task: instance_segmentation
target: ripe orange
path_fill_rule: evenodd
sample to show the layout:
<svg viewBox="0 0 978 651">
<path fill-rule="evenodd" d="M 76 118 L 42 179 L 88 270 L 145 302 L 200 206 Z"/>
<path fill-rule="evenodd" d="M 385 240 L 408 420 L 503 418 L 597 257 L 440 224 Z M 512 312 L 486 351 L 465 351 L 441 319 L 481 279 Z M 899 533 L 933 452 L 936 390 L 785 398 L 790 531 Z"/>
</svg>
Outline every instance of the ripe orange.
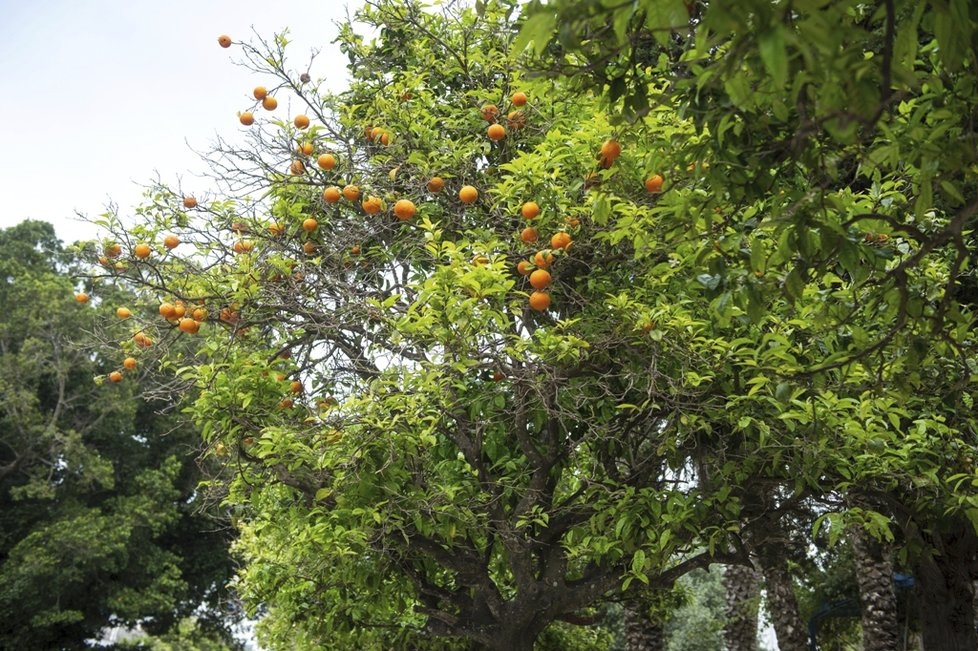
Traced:
<svg viewBox="0 0 978 651">
<path fill-rule="evenodd" d="M 302 392 L 303 386 L 301 382 L 297 380 L 295 380 L 290 383 L 290 388 L 291 392 L 297 394 Z"/>
<path fill-rule="evenodd" d="M 391 136 L 390 136 L 389 132 L 385 132 L 380 136 L 380 141 L 384 146 L 388 146 L 390 143 Z"/>
<path fill-rule="evenodd" d="M 511 99 L 511 103 L 515 106 L 520 107 L 524 106 L 527 102 L 527 96 L 525 92 L 519 91 L 512 95 Z"/>
<path fill-rule="evenodd" d="M 181 242 L 178 236 L 170 234 L 164 237 L 164 246 L 169 250 L 176 248 Z"/>
<path fill-rule="evenodd" d="M 136 368 L 137 364 L 137 360 L 132 357 L 127 357 L 123 362 L 124 368 L 131 370 Z"/>
<path fill-rule="evenodd" d="M 565 221 L 570 227 L 575 228 L 580 225 L 580 221 L 578 218 L 570 216 L 565 217 Z"/>
<path fill-rule="evenodd" d="M 181 318 L 178 324 L 178 328 L 182 331 L 189 334 L 195 334 L 199 331 L 200 325 L 198 322 L 191 318 Z"/>
<path fill-rule="evenodd" d="M 297 151 L 302 155 L 308 156 L 312 155 L 314 151 L 314 147 L 311 142 L 303 142 L 299 147 Z"/>
<path fill-rule="evenodd" d="M 262 107 L 268 111 L 272 111 L 276 109 L 278 105 L 277 101 L 274 97 L 270 96 L 266 96 L 262 101 Z"/>
<path fill-rule="evenodd" d="M 396 202 L 393 210 L 395 215 L 402 221 L 406 221 L 412 218 L 416 213 L 416 205 L 411 201 L 406 199 L 402 199 Z"/>
<path fill-rule="evenodd" d="M 227 35 L 221 35 L 217 38 L 219 45 L 223 48 L 229 48 L 232 43 L 231 37 Z"/>
<path fill-rule="evenodd" d="M 552 279 L 550 273 L 544 269 L 537 269 L 530 274 L 529 281 L 532 287 L 539 290 L 547 288 L 550 284 Z"/>
<path fill-rule="evenodd" d="M 339 201 L 341 197 L 341 192 L 339 188 L 335 186 L 332 186 L 323 191 L 323 198 L 326 202 L 331 203 L 335 203 Z"/>
<path fill-rule="evenodd" d="M 361 204 L 362 208 L 366 213 L 371 215 L 379 213 L 382 209 L 383 206 L 382 201 L 379 197 L 373 196 L 368 196 Z"/>
<path fill-rule="evenodd" d="M 219 317 L 221 319 L 219 320 L 232 324 L 236 323 L 239 319 L 239 313 L 234 309 L 230 307 L 226 307 L 221 310 Z"/>
<path fill-rule="evenodd" d="M 172 317 L 176 319 L 182 318 L 186 314 L 186 309 L 183 303 L 177 300 L 177 303 L 173 306 Z"/>
<path fill-rule="evenodd" d="M 114 371 L 109 374 L 108 378 L 112 382 L 121 382 L 123 378 L 122 372 L 118 371 Z"/>
<path fill-rule="evenodd" d="M 119 307 L 116 311 L 117 317 L 121 319 L 126 319 L 131 316 L 131 312 L 128 308 L 124 307 Z"/>
<path fill-rule="evenodd" d="M 608 139 L 601 147 L 600 151 L 602 156 L 613 161 L 619 157 L 621 153 L 621 147 L 617 140 L 612 139 Z"/>
<path fill-rule="evenodd" d="M 239 114 L 239 120 L 242 125 L 247 126 L 251 126 L 254 122 L 254 117 L 253 113 L 247 111 Z"/>
<path fill-rule="evenodd" d="M 194 196 L 188 195 L 183 197 L 183 206 L 188 209 L 192 209 L 197 207 L 198 203 Z"/>
<path fill-rule="evenodd" d="M 310 217 L 304 220 L 302 224 L 303 229 L 308 233 L 311 233 L 317 229 L 318 223 L 316 219 Z"/>
<path fill-rule="evenodd" d="M 493 124 L 488 127 L 487 132 L 488 138 L 494 141 L 498 141 L 504 139 L 506 135 L 506 130 L 502 125 L 498 124 Z"/>
<path fill-rule="evenodd" d="M 164 302 L 159 307 L 159 312 L 161 316 L 168 320 L 174 318 L 175 307 L 172 303 Z"/>
<path fill-rule="evenodd" d="M 370 140 L 374 141 L 378 140 L 384 132 L 384 128 L 378 126 L 374 127 L 370 130 L 369 136 Z"/>
<path fill-rule="evenodd" d="M 529 297 L 529 304 L 531 308 L 537 311 L 543 311 L 549 308 L 551 301 L 549 294 L 541 291 L 533 291 Z"/>
<path fill-rule="evenodd" d="M 330 154 L 321 154 L 318 159 L 317 162 L 320 168 L 328 171 L 334 168 L 336 163 L 336 160 L 334 156 Z"/>
<path fill-rule="evenodd" d="M 247 224 L 240 222 L 234 222 L 231 226 L 232 231 L 239 235 L 250 232 L 250 228 Z"/>
<path fill-rule="evenodd" d="M 482 116 L 485 120 L 490 122 L 494 120 L 498 115 L 499 111 L 496 105 L 488 104 L 490 105 L 484 105 L 480 110 Z"/>
<path fill-rule="evenodd" d="M 355 256 L 360 254 L 361 250 L 360 244 L 356 244 L 351 247 L 350 251 L 351 255 Z"/>
<path fill-rule="evenodd" d="M 600 158 L 599 165 L 603 169 L 610 169 L 613 165 L 615 159 L 607 156 L 602 155 Z"/>
<path fill-rule="evenodd" d="M 645 187 L 649 193 L 660 193 L 662 189 L 664 179 L 660 174 L 654 174 L 645 181 Z"/>
<path fill-rule="evenodd" d="M 110 263 L 107 257 L 103 255 L 102 255 L 98 257 L 98 261 L 100 265 L 106 266 Z"/>
<path fill-rule="evenodd" d="M 303 244 L 303 250 L 306 255 L 314 255 L 317 249 L 316 244 L 310 241 L 308 241 Z"/>
<path fill-rule="evenodd" d="M 275 222 L 275 223 L 270 224 L 268 228 L 271 235 L 274 236 L 280 236 L 284 233 L 285 229 L 283 225 L 279 223 Z"/>
<path fill-rule="evenodd" d="M 528 220 L 533 220 L 539 215 L 541 210 L 538 204 L 534 200 L 523 204 L 521 211 L 523 217 Z"/>
<path fill-rule="evenodd" d="M 551 249 L 565 249 L 570 246 L 572 241 L 570 235 L 567 233 L 562 231 L 553 235 L 551 239 Z"/>
<path fill-rule="evenodd" d="M 444 181 L 441 177 L 435 176 L 430 179 L 427 184 L 427 189 L 433 193 L 437 193 L 441 191 L 444 187 Z"/>
<path fill-rule="evenodd" d="M 194 309 L 191 316 L 196 322 L 201 322 L 206 320 L 208 315 L 208 311 L 203 307 L 199 307 Z"/>
<path fill-rule="evenodd" d="M 525 114 L 521 111 L 516 111 L 514 110 L 507 114 L 507 121 L 512 129 L 519 129 L 526 125 L 526 119 Z"/>
<path fill-rule="evenodd" d="M 517 271 L 522 275 L 529 275 L 531 272 L 530 268 L 531 264 L 528 260 L 521 260 L 517 265 Z"/>
<path fill-rule="evenodd" d="M 344 198 L 345 198 L 349 201 L 356 201 L 360 195 L 360 191 L 357 185 L 351 185 L 344 186 L 342 193 Z"/>
<path fill-rule="evenodd" d="M 546 269 L 550 267 L 554 259 L 553 255 L 548 251 L 541 251 L 536 253 L 533 260 L 536 267 L 542 269 Z"/>
<path fill-rule="evenodd" d="M 256 86 L 253 91 L 253 95 L 256 100 L 263 100 L 267 95 L 267 89 L 263 86 Z"/>
<path fill-rule="evenodd" d="M 531 244 L 535 242 L 539 239 L 539 233 L 537 229 L 533 227 L 528 227 L 521 230 L 520 237 L 521 241 L 527 244 Z"/>
<path fill-rule="evenodd" d="M 140 243 L 135 246 L 133 250 L 134 255 L 138 258 L 143 259 L 148 258 L 151 253 L 151 249 L 149 245 L 145 243 Z"/>
<path fill-rule="evenodd" d="M 279 402 L 279 408 L 286 409 L 293 407 L 294 403 L 293 399 L 286 398 Z"/>
<path fill-rule="evenodd" d="M 309 117 L 303 114 L 299 114 L 294 119 L 294 124 L 297 128 L 301 129 L 305 129 L 309 127 L 310 123 Z"/>
<path fill-rule="evenodd" d="M 122 253 L 122 248 L 120 244 L 116 243 L 112 243 L 105 246 L 104 252 L 107 256 L 111 258 L 117 257 Z"/>
<path fill-rule="evenodd" d="M 79 292 L 75 294 L 75 299 L 77 303 L 83 304 L 89 302 L 89 295 L 84 292 Z"/>
<path fill-rule="evenodd" d="M 292 175 L 299 175 L 303 174 L 305 169 L 303 164 L 301 160 L 294 160 L 290 166 L 290 171 Z"/>
<path fill-rule="evenodd" d="M 476 188 L 470 185 L 465 185 L 460 190 L 458 196 L 461 201 L 466 204 L 472 204 L 478 199 L 478 192 Z"/>
</svg>

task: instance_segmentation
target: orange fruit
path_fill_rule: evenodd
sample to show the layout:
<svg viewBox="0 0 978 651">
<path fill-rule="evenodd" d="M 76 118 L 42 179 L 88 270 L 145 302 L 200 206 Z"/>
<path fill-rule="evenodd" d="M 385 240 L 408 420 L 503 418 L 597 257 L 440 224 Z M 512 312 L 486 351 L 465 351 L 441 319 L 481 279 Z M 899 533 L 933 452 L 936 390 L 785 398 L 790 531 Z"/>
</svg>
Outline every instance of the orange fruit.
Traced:
<svg viewBox="0 0 978 651">
<path fill-rule="evenodd" d="M 552 279 L 550 273 L 544 269 L 537 269 L 530 274 L 529 281 L 532 287 L 539 290 L 547 288 L 550 284 Z"/>
<path fill-rule="evenodd" d="M 75 294 L 75 299 L 77 303 L 83 304 L 89 302 L 89 295 L 84 292 L 79 292 Z"/>
<path fill-rule="evenodd" d="M 599 162 L 599 166 L 604 169 L 610 169 L 613 165 L 615 159 L 607 156 L 601 155 Z"/>
<path fill-rule="evenodd" d="M 236 323 L 239 319 L 239 313 L 231 307 L 224 307 L 221 311 L 219 316 L 220 320 L 232 324 Z"/>
<path fill-rule="evenodd" d="M 161 316 L 168 320 L 174 318 L 175 307 L 172 303 L 164 302 L 159 307 L 159 312 Z"/>
<path fill-rule="evenodd" d="M 334 156 L 330 154 L 323 154 L 318 157 L 317 162 L 320 168 L 326 170 L 330 170 L 334 168 L 336 163 L 336 160 Z"/>
<path fill-rule="evenodd" d="M 227 35 L 221 35 L 217 38 L 219 45 L 223 48 L 229 48 L 232 43 L 231 37 Z"/>
<path fill-rule="evenodd" d="M 537 311 L 543 311 L 549 308 L 551 301 L 549 294 L 541 291 L 533 291 L 529 297 L 529 304 L 531 308 Z"/>
<path fill-rule="evenodd" d="M 661 192 L 663 184 L 663 176 L 656 174 L 646 179 L 644 185 L 648 192 L 653 194 Z"/>
<path fill-rule="evenodd" d="M 458 196 L 461 201 L 466 204 L 472 204 L 478 199 L 478 192 L 476 188 L 470 185 L 465 185 L 460 190 Z"/>
<path fill-rule="evenodd" d="M 480 110 L 482 117 L 487 121 L 493 121 L 498 115 L 499 111 L 496 105 L 488 104 L 490 105 L 484 105 Z"/>
<path fill-rule="evenodd" d="M 266 96 L 262 101 L 262 107 L 268 111 L 272 111 L 276 109 L 278 105 L 277 101 L 274 97 L 270 96 Z"/>
<path fill-rule="evenodd" d="M 531 264 L 528 260 L 521 260 L 517 265 L 517 271 L 522 275 L 529 275 L 531 272 L 530 268 Z"/>
<path fill-rule="evenodd" d="M 311 233 L 318 228 L 318 223 L 316 219 L 312 218 L 308 218 L 303 221 L 302 226 L 307 233 Z"/>
<path fill-rule="evenodd" d="M 297 128 L 301 129 L 305 129 L 309 127 L 310 123 L 309 117 L 303 114 L 299 114 L 294 119 L 294 124 Z"/>
<path fill-rule="evenodd" d="M 437 193 L 441 191 L 444 187 L 444 181 L 441 177 L 435 176 L 430 179 L 427 184 L 427 189 L 433 193 Z"/>
<path fill-rule="evenodd" d="M 512 95 L 511 99 L 511 103 L 515 106 L 520 107 L 524 106 L 527 102 L 527 96 L 525 92 L 519 91 Z"/>
<path fill-rule="evenodd" d="M 306 255 L 314 255 L 316 251 L 316 246 L 312 241 L 308 241 L 303 244 L 303 250 Z"/>
<path fill-rule="evenodd" d="M 536 253 L 533 260 L 535 267 L 542 269 L 546 269 L 550 267 L 554 258 L 552 254 L 548 251 L 541 251 Z"/>
<path fill-rule="evenodd" d="M 191 318 L 181 318 L 178 324 L 178 328 L 182 331 L 189 334 L 195 334 L 199 331 L 200 323 Z"/>
<path fill-rule="evenodd" d="M 183 206 L 188 209 L 192 209 L 197 207 L 198 203 L 194 196 L 188 195 L 183 197 Z"/>
<path fill-rule="evenodd" d="M 506 135 L 506 130 L 502 125 L 498 124 L 493 124 L 488 127 L 487 132 L 488 138 L 494 141 L 498 141 L 504 139 Z"/>
<path fill-rule="evenodd" d="M 137 364 L 137 360 L 132 357 L 127 357 L 123 362 L 124 368 L 131 370 L 136 368 Z"/>
<path fill-rule="evenodd" d="M 617 140 L 609 139 L 601 147 L 600 152 L 602 156 L 613 161 L 619 157 L 621 153 L 621 147 Z"/>
<path fill-rule="evenodd" d="M 535 242 L 539 239 L 539 233 L 537 229 L 533 227 L 528 227 L 521 230 L 520 237 L 521 241 L 527 244 L 531 244 Z"/>
<path fill-rule="evenodd" d="M 507 116 L 507 121 L 512 129 L 519 129 L 526 125 L 526 119 L 525 114 L 521 111 L 511 111 Z"/>
<path fill-rule="evenodd" d="M 483 266 L 489 263 L 489 259 L 484 256 L 476 255 L 472 260 L 472 264 L 476 266 Z"/>
<path fill-rule="evenodd" d="M 122 372 L 118 371 L 113 371 L 107 376 L 111 382 L 121 382 L 123 378 Z"/>
<path fill-rule="evenodd" d="M 299 147 L 297 151 L 302 155 L 309 156 L 313 154 L 314 150 L 314 146 L 309 142 L 303 142 Z"/>
<path fill-rule="evenodd" d="M 412 201 L 405 199 L 401 199 L 396 202 L 393 209 L 394 213 L 402 222 L 410 219 L 416 214 L 416 206 Z"/>
<path fill-rule="evenodd" d="M 194 309 L 191 316 L 196 322 L 201 322 L 206 320 L 208 315 L 208 311 L 203 307 L 199 307 Z"/>
<path fill-rule="evenodd" d="M 497 382 L 504 380 L 506 376 L 505 375 L 501 370 L 496 370 L 493 375 L 493 379 L 496 383 Z"/>
<path fill-rule="evenodd" d="M 565 221 L 570 227 L 575 228 L 580 225 L 580 220 L 575 217 L 569 216 L 565 217 Z"/>
<path fill-rule="evenodd" d="M 290 170 L 291 174 L 295 175 L 299 175 L 303 174 L 305 169 L 303 164 L 301 160 L 294 160 L 290 166 Z"/>
<path fill-rule="evenodd" d="M 131 312 L 128 308 L 124 307 L 119 307 L 116 311 L 117 317 L 121 319 L 126 319 L 131 316 Z"/>
<path fill-rule="evenodd" d="M 276 222 L 271 224 L 270 224 L 268 228 L 271 235 L 274 236 L 281 236 L 285 231 L 285 227 L 281 224 Z"/>
<path fill-rule="evenodd" d="M 164 246 L 169 250 L 176 248 L 181 242 L 178 236 L 170 234 L 164 237 Z"/>
<path fill-rule="evenodd" d="M 361 249 L 360 245 L 356 244 L 351 247 L 350 251 L 351 255 L 359 255 L 361 251 Z"/>
<path fill-rule="evenodd" d="M 116 243 L 112 243 L 104 247 L 104 252 L 107 256 L 112 258 L 117 257 L 121 254 L 122 248 L 120 244 Z"/>
<path fill-rule="evenodd" d="M 182 302 L 178 302 L 173 306 L 172 317 L 178 319 L 183 317 L 186 313 L 186 309 Z"/>
<path fill-rule="evenodd" d="M 291 392 L 296 394 L 301 393 L 303 389 L 303 384 L 299 381 L 295 380 L 290 383 L 290 388 Z"/>
<path fill-rule="evenodd" d="M 366 213 L 371 215 L 379 213 L 382 209 L 383 205 L 381 199 L 375 196 L 368 196 L 361 204 L 362 208 Z"/>
<path fill-rule="evenodd" d="M 534 200 L 523 204 L 521 211 L 523 217 L 528 220 L 533 220 L 539 215 L 541 210 L 538 204 Z"/>
<path fill-rule="evenodd" d="M 138 258 L 143 259 L 148 258 L 151 253 L 151 249 L 149 245 L 145 243 L 140 243 L 135 246 L 133 250 L 134 255 Z"/>
<path fill-rule="evenodd" d="M 102 255 L 98 257 L 98 261 L 100 265 L 106 266 L 110 263 L 107 257 L 103 255 Z"/>
<path fill-rule="evenodd" d="M 294 403 L 293 399 L 286 398 L 279 402 L 279 408 L 286 409 L 293 407 Z"/>
<path fill-rule="evenodd" d="M 390 143 L 390 136 L 389 132 L 385 132 L 380 136 L 380 141 L 384 146 L 388 146 Z"/>
<path fill-rule="evenodd" d="M 323 191 L 323 198 L 326 202 L 331 203 L 335 203 L 339 201 L 341 197 L 341 192 L 339 188 L 335 186 L 332 186 Z"/>
<path fill-rule="evenodd" d="M 572 241 L 570 235 L 567 233 L 562 231 L 553 235 L 551 239 L 551 249 L 565 249 L 570 246 Z"/>
<path fill-rule="evenodd" d="M 251 126 L 254 122 L 254 117 L 253 113 L 247 111 L 239 114 L 239 120 L 242 125 L 247 126 Z"/>
<path fill-rule="evenodd" d="M 253 95 L 256 100 L 262 100 L 268 95 L 267 89 L 263 86 L 256 86 L 253 91 Z"/>
<path fill-rule="evenodd" d="M 377 126 L 379 127 L 373 127 L 370 131 L 369 136 L 370 140 L 375 141 L 379 139 L 384 132 L 384 128 Z"/>
<path fill-rule="evenodd" d="M 346 185 L 342 191 L 343 197 L 352 202 L 357 200 L 360 195 L 360 191 L 357 185 Z"/>
</svg>

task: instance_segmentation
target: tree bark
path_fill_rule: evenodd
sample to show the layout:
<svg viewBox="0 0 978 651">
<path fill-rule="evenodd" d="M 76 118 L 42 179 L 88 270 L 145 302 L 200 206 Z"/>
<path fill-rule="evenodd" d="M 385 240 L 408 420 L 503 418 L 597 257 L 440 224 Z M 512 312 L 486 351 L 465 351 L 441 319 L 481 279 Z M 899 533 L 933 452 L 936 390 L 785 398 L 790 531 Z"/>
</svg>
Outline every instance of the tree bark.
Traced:
<svg viewBox="0 0 978 651">
<path fill-rule="evenodd" d="M 971 571 L 978 551 L 978 540 L 967 524 L 957 531 L 935 536 L 933 543 L 936 553 L 932 555 L 921 555 L 914 564 L 914 574 L 919 606 L 920 623 L 925 651 L 973 651 L 978 648 L 978 636 L 975 629 L 974 594 Z"/>
<path fill-rule="evenodd" d="M 864 530 L 854 528 L 850 534 L 859 590 L 861 606 L 862 639 L 864 651 L 891 651 L 897 648 L 898 640 L 898 622 L 896 593 L 893 583 L 893 566 L 891 552 L 886 546 L 869 536 Z"/>
<path fill-rule="evenodd" d="M 651 619 L 647 608 L 640 602 L 633 601 L 624 603 L 624 613 L 625 647 L 626 651 L 664 651 L 665 647 L 664 630 L 662 624 Z"/>
<path fill-rule="evenodd" d="M 762 567 L 767 593 L 768 608 L 776 634 L 780 651 L 808 651 L 808 636 L 800 614 L 787 561 L 784 557 L 769 549 L 760 554 L 760 563 Z"/>
<path fill-rule="evenodd" d="M 724 634 L 727 651 L 757 651 L 758 614 L 760 586 L 758 574 L 753 568 L 741 565 L 726 565 L 723 579 L 726 595 Z"/>
</svg>

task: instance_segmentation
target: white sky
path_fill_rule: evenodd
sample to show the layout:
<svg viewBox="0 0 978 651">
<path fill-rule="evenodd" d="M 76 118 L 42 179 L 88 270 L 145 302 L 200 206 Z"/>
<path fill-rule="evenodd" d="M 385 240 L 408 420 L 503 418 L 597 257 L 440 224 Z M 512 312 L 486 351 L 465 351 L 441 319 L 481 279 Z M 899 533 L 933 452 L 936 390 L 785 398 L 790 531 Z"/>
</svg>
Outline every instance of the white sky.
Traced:
<svg viewBox="0 0 978 651">
<path fill-rule="evenodd" d="M 236 40 L 249 40 L 253 29 L 266 38 L 288 26 L 292 42 L 288 48 L 291 69 L 304 70 L 311 48 L 322 49 L 311 76 L 326 77 L 332 91 L 345 86 L 347 60 L 332 42 L 337 32 L 333 22 L 346 16 L 345 0 L 306 1 L 206 0 L 75 0 L 0 0 L 0 65 L 4 70 L 0 114 L 0 227 L 8 227 L 30 217 L 54 223 L 59 236 L 67 242 L 96 236 L 93 228 L 75 219 L 75 210 L 93 216 L 103 212 L 110 199 L 118 204 L 123 215 L 140 200 L 141 185 L 158 175 L 170 182 L 182 175 L 184 186 L 202 195 L 209 186 L 192 176 L 203 169 L 203 163 L 190 149 L 206 150 L 217 132 L 231 138 L 241 129 L 236 114 L 252 104 L 251 88 L 267 81 L 232 63 L 240 57 L 236 46 L 223 50 L 215 39 L 224 33 Z M 279 114 L 289 103 L 280 97 Z"/>
</svg>

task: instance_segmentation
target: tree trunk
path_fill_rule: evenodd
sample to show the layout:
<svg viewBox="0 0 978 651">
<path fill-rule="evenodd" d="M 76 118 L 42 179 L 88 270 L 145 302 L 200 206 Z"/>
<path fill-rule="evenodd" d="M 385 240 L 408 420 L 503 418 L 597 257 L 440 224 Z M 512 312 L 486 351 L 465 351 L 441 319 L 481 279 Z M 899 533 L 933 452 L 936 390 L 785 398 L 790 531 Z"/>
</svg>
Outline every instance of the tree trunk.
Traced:
<svg viewBox="0 0 978 651">
<path fill-rule="evenodd" d="M 898 622 L 896 594 L 892 579 L 893 573 L 892 557 L 889 549 L 859 529 L 854 528 L 850 535 L 860 595 L 863 651 L 891 651 L 897 648 L 898 638 Z"/>
<path fill-rule="evenodd" d="M 756 651 L 757 645 L 759 596 L 760 589 L 758 573 L 752 568 L 741 565 L 726 565 L 723 579 L 726 595 L 724 634 L 727 651 Z"/>
<path fill-rule="evenodd" d="M 780 651 L 808 651 L 808 639 L 806 630 L 800 614 L 792 583 L 791 575 L 785 558 L 767 549 L 767 553 L 760 553 L 760 561 L 767 591 L 768 608 L 776 634 Z"/>
<path fill-rule="evenodd" d="M 975 561 L 976 541 L 973 533 L 963 526 L 959 531 L 945 534 L 936 540 L 934 545 L 936 552 L 932 557 L 921 556 L 914 565 L 914 574 L 920 613 L 920 623 L 925 651 L 973 651 L 978 648 L 978 636 L 975 629 L 974 601 L 975 597 L 970 569 Z"/>
<path fill-rule="evenodd" d="M 661 623 L 655 622 L 649 617 L 648 609 L 640 602 L 625 602 L 624 607 L 625 651 L 665 651 L 665 640 L 663 627 Z"/>
</svg>

